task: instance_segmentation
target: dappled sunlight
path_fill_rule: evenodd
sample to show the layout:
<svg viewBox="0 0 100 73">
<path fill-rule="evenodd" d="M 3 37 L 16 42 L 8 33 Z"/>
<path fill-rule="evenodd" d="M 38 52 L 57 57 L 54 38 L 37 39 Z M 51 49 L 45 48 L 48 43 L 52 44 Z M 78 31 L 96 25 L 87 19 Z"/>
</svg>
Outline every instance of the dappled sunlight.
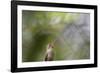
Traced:
<svg viewBox="0 0 100 73">
<path fill-rule="evenodd" d="M 54 52 L 53 59 L 54 60 L 67 60 L 84 59 L 89 59 L 90 57 L 90 22 L 90 16 L 89 14 L 81 13 L 74 13 L 56 12 L 38 11 L 31 11 L 23 10 L 22 13 L 22 46 L 22 58 L 23 62 L 40 61 L 44 61 L 46 54 L 46 47 L 47 45 L 52 43 L 53 45 L 52 51 Z"/>
</svg>

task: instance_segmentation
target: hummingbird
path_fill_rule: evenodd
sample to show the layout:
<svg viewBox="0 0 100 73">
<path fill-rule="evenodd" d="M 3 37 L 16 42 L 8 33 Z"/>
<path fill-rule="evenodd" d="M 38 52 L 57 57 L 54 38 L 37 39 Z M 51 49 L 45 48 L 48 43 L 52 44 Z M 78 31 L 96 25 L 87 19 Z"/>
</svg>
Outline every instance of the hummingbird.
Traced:
<svg viewBox="0 0 100 73">
<path fill-rule="evenodd" d="M 53 61 L 54 55 L 53 49 L 53 45 L 52 44 L 48 44 L 46 48 L 46 49 L 45 61 Z"/>
</svg>

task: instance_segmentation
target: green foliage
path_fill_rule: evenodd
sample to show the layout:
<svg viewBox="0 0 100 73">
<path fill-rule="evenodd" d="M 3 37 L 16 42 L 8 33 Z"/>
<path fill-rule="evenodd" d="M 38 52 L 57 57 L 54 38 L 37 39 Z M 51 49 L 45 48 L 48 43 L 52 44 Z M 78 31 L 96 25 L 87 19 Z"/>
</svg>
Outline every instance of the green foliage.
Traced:
<svg viewBox="0 0 100 73">
<path fill-rule="evenodd" d="M 67 48 L 70 48 L 70 44 L 69 46 L 66 41 L 66 45 L 65 43 L 64 48 L 60 47 L 62 46 L 58 41 L 54 41 L 58 39 L 58 36 L 60 36 L 65 27 L 69 26 L 70 24 L 71 23 L 75 21 L 78 16 L 78 14 L 76 13 L 69 13 L 59 12 L 55 12 L 39 11 L 29 11 L 23 10 L 22 13 L 22 45 L 23 43 L 22 48 L 22 60 L 23 62 L 40 61 L 44 61 L 46 50 L 47 43 L 48 44 L 53 42 L 54 43 L 54 47 L 53 49 L 55 54 L 54 59 L 55 60 L 62 60 L 66 59 L 66 56 L 67 58 L 70 50 Z"/>
</svg>

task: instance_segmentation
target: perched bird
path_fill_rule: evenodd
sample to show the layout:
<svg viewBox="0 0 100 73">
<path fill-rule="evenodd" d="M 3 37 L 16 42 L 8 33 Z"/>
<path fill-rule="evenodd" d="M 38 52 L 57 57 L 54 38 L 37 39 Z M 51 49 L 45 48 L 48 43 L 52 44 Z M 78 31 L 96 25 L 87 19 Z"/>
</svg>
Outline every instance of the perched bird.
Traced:
<svg viewBox="0 0 100 73">
<path fill-rule="evenodd" d="M 53 49 L 53 45 L 52 44 L 48 44 L 46 50 L 45 61 L 53 61 L 54 54 Z"/>
</svg>

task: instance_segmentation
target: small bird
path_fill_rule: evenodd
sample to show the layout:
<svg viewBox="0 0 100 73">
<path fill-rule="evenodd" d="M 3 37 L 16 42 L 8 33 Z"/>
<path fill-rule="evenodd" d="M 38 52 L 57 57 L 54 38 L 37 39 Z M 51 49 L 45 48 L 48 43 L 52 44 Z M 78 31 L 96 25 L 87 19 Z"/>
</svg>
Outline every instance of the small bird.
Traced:
<svg viewBox="0 0 100 73">
<path fill-rule="evenodd" d="M 46 51 L 45 61 L 53 61 L 54 54 L 53 49 L 53 45 L 52 44 L 48 44 L 46 50 Z"/>
</svg>

